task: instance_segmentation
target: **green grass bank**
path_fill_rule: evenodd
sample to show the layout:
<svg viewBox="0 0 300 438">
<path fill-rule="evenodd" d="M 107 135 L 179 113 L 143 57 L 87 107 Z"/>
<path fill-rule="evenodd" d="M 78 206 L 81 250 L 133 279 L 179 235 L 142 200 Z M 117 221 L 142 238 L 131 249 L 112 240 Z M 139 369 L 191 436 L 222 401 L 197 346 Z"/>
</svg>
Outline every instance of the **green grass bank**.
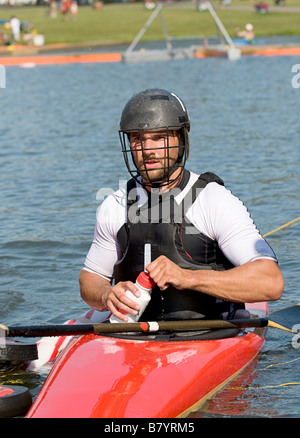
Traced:
<svg viewBox="0 0 300 438">
<path fill-rule="evenodd" d="M 45 35 L 45 44 L 56 43 L 96 42 L 106 44 L 128 43 L 132 41 L 150 16 L 152 12 L 145 9 L 143 3 L 136 2 L 134 3 L 117 3 L 105 4 L 103 8 L 99 10 L 94 9 L 90 6 L 80 6 L 77 19 L 73 20 L 70 16 L 66 21 L 58 11 L 56 18 L 49 18 L 47 6 L 31 7 L 33 6 L 5 8 L 0 6 L 0 20 L 10 19 L 13 13 L 22 21 L 32 22 L 39 33 Z M 219 16 L 230 35 L 235 36 L 235 27 L 243 28 L 246 23 L 251 22 L 254 26 L 256 36 L 291 35 L 300 35 L 300 5 L 298 0 L 287 0 L 288 7 L 272 7 L 266 14 L 257 13 L 253 5 L 258 2 L 247 0 L 232 0 L 231 5 L 224 8 L 219 8 L 219 2 L 215 0 L 216 9 Z M 195 2 L 183 2 L 181 3 L 166 4 L 162 12 L 168 33 L 172 37 L 196 37 L 217 35 L 217 27 L 208 11 L 197 11 Z M 142 41 L 164 39 L 160 21 L 157 17 L 144 35 Z M 299 7 L 299 12 L 289 10 L 293 7 Z M 273 6 L 273 1 L 268 0 L 269 5 Z"/>
</svg>

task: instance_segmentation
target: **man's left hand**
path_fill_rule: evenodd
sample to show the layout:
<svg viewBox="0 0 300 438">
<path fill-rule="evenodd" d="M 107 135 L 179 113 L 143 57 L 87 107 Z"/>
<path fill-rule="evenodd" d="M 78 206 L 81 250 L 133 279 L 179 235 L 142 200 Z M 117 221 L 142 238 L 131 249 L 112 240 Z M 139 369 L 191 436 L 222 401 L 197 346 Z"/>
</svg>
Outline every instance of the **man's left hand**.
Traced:
<svg viewBox="0 0 300 438">
<path fill-rule="evenodd" d="M 188 276 L 187 270 L 181 268 L 165 256 L 160 256 L 152 262 L 145 267 L 150 276 L 155 282 L 162 291 L 167 289 L 171 285 L 177 289 L 180 290 L 186 289 L 187 274 Z"/>
</svg>

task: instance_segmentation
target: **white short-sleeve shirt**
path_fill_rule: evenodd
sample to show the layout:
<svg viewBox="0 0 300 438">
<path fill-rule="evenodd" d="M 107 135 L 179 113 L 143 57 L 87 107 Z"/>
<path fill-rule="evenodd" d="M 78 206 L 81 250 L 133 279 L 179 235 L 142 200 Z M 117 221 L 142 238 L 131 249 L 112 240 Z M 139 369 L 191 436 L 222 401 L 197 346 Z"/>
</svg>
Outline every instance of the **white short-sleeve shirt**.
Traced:
<svg viewBox="0 0 300 438">
<path fill-rule="evenodd" d="M 227 189 L 213 181 L 201 190 L 195 201 L 187 211 L 186 215 L 189 220 L 199 231 L 218 243 L 218 245 L 226 257 L 235 267 L 260 258 L 265 258 L 277 261 L 275 254 L 271 248 L 259 233 L 248 211 L 242 202 Z M 114 265 L 122 255 L 117 240 L 117 233 L 126 220 L 126 185 L 106 198 L 98 209 L 93 241 L 85 261 L 84 268 L 111 280 L 113 276 Z M 187 192 L 198 178 L 197 174 L 190 172 L 190 178 L 184 189 L 174 198 L 179 204 Z M 138 207 L 142 206 L 148 199 L 142 186 L 137 186 L 139 196 Z"/>
</svg>

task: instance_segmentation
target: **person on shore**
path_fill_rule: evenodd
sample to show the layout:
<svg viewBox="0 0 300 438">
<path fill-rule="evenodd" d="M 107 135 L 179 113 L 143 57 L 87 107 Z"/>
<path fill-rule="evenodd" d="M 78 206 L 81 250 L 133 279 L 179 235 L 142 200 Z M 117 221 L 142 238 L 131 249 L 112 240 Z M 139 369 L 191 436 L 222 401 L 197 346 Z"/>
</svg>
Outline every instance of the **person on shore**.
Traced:
<svg viewBox="0 0 300 438">
<path fill-rule="evenodd" d="M 78 11 L 78 4 L 76 0 L 73 0 L 71 3 L 70 10 L 72 17 L 73 20 L 76 20 L 77 19 Z"/>
<path fill-rule="evenodd" d="M 62 0 L 61 4 L 60 11 L 63 16 L 65 21 L 67 21 L 68 20 L 71 7 L 71 0 Z"/>
<path fill-rule="evenodd" d="M 151 244 L 151 261 L 145 268 L 156 284 L 152 292 L 151 300 L 142 316 L 142 320 L 168 320 L 213 318 L 228 319 L 247 316 L 244 303 L 251 302 L 279 300 L 283 290 L 283 278 L 273 251 L 257 230 L 245 206 L 224 185 L 223 180 L 208 171 L 200 175 L 186 169 L 185 165 L 189 152 L 189 140 L 190 120 L 186 106 L 176 94 L 162 89 L 147 89 L 133 96 L 124 107 L 121 117 L 119 134 L 125 163 L 132 178 L 125 185 L 105 199 L 98 210 L 94 238 L 79 277 L 80 288 L 82 299 L 92 307 L 100 311 L 109 310 L 118 318 L 127 321 L 123 313 L 137 314 L 139 306 L 124 293 L 129 288 L 138 298 L 139 292 L 134 283 L 137 276 L 144 268 L 143 248 L 146 242 Z"/>
<path fill-rule="evenodd" d="M 49 6 L 49 11 L 48 11 L 50 19 L 51 18 L 56 18 L 57 16 L 57 1 L 55 0 L 49 0 L 48 4 Z"/>
<path fill-rule="evenodd" d="M 3 45 L 7 46 L 11 45 L 11 43 L 7 36 L 5 32 L 1 32 L 0 35 L 0 44 Z"/>
<path fill-rule="evenodd" d="M 155 2 L 154 2 L 150 0 L 145 0 L 144 3 L 144 5 L 145 9 L 150 10 L 156 9 L 155 8 Z"/>
<path fill-rule="evenodd" d="M 18 42 L 20 41 L 21 23 L 19 19 L 17 17 L 13 16 L 12 16 L 10 20 L 10 25 L 12 33 L 13 40 L 14 42 Z"/>
</svg>

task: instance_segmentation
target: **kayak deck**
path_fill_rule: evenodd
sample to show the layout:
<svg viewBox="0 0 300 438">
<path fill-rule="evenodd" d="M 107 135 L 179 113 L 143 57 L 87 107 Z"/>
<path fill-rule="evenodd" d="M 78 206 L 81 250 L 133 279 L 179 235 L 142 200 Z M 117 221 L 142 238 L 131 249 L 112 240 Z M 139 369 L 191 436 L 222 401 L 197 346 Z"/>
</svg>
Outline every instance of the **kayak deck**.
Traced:
<svg viewBox="0 0 300 438">
<path fill-rule="evenodd" d="M 187 416 L 192 410 L 198 409 L 204 401 L 224 385 L 247 365 L 258 353 L 264 342 L 263 330 L 259 330 L 224 339 L 204 340 L 168 341 L 127 339 L 116 337 L 89 335 L 74 338 L 63 351 L 54 365 L 35 401 L 27 415 L 30 418 L 82 418 L 87 417 L 110 418 L 171 418 Z"/>
</svg>

